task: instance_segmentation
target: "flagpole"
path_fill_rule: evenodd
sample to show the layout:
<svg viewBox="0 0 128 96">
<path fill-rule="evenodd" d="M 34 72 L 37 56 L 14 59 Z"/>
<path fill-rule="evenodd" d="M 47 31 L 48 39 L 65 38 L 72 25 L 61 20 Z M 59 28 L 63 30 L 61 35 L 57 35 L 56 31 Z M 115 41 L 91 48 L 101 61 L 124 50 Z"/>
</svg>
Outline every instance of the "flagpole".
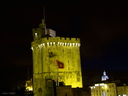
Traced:
<svg viewBox="0 0 128 96">
<path fill-rule="evenodd" d="M 56 86 L 58 86 L 58 64 L 56 60 Z"/>
<path fill-rule="evenodd" d="M 59 87 L 59 71 L 58 73 L 59 68 L 57 68 L 57 81 Z"/>
<path fill-rule="evenodd" d="M 59 81 L 58 74 L 59 76 L 58 72 L 58 68 L 59 70 L 58 65 L 58 61 L 56 60 L 55 59 L 56 63 L 56 86 L 59 86 Z"/>
<path fill-rule="evenodd" d="M 44 28 L 46 34 L 46 26 L 45 21 L 46 23 L 45 16 L 45 6 L 43 6 L 43 12 L 44 24 Z"/>
</svg>

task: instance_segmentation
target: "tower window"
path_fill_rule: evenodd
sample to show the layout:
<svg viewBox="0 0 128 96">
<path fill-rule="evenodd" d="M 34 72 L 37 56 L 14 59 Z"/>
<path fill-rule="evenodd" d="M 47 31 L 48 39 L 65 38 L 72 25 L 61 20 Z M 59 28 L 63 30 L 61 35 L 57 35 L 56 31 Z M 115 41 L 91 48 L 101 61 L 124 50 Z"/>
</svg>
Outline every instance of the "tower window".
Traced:
<svg viewBox="0 0 128 96">
<path fill-rule="evenodd" d="M 80 72 L 79 73 L 78 71 L 77 76 L 80 76 Z"/>
<path fill-rule="evenodd" d="M 49 52 L 49 57 L 51 58 L 55 56 L 56 55 L 52 52 Z"/>
<path fill-rule="evenodd" d="M 80 82 L 80 78 L 77 78 L 77 82 Z"/>
</svg>

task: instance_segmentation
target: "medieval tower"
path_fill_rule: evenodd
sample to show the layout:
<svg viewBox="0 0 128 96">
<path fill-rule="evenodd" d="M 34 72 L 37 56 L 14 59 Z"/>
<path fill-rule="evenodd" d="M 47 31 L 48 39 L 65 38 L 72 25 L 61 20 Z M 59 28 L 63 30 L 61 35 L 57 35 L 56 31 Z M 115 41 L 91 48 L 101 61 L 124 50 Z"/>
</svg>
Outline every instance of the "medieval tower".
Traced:
<svg viewBox="0 0 128 96">
<path fill-rule="evenodd" d="M 57 37 L 55 31 L 50 29 L 46 29 L 45 24 L 43 19 L 42 22 L 39 26 L 39 28 L 33 29 L 33 39 L 34 39 L 31 43 L 31 47 L 33 54 L 33 84 L 34 96 L 46 96 L 47 86 L 47 80 L 51 79 L 55 81 L 56 82 L 56 86 L 59 86 L 59 82 L 63 82 L 65 85 L 66 86 L 71 85 L 73 89 L 74 88 L 78 87 L 82 88 L 83 87 L 82 82 L 81 66 L 80 57 L 80 39 L 78 38 L 71 38 Z"/>
</svg>

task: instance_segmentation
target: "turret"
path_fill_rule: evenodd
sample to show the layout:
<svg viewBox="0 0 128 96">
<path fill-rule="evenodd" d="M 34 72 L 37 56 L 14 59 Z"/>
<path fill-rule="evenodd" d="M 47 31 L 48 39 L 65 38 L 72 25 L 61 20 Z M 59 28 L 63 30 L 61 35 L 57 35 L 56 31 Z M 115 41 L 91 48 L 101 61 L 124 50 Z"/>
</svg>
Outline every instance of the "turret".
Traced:
<svg viewBox="0 0 128 96">
<path fill-rule="evenodd" d="M 33 28 L 32 30 L 33 34 L 33 38 L 34 40 L 38 40 L 42 38 L 43 37 L 55 37 L 56 36 L 56 32 L 53 30 L 48 28 L 47 30 L 46 25 L 44 19 L 42 19 L 42 23 L 40 25 L 39 23 L 39 28 L 35 28 L 37 29 Z"/>
</svg>

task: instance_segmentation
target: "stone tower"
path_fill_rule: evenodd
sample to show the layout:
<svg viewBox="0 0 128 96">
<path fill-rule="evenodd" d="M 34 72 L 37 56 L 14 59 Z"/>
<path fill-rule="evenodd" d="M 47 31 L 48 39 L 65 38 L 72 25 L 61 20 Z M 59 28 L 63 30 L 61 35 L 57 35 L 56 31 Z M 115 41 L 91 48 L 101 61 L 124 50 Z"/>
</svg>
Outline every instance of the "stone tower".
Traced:
<svg viewBox="0 0 128 96">
<path fill-rule="evenodd" d="M 56 37 L 55 35 L 55 31 L 54 31 L 50 29 L 46 29 L 45 24 L 43 19 L 42 22 L 37 29 L 33 29 L 33 36 L 34 40 L 31 43 L 31 47 L 33 54 L 33 82 L 34 92 L 35 96 L 46 96 L 47 92 L 47 82 L 46 84 L 47 79 L 51 79 L 55 81 L 56 82 L 56 86 L 59 86 L 59 82 L 63 82 L 66 86 L 69 85 L 71 85 L 73 89 L 74 88 L 78 87 L 82 88 L 83 87 L 82 82 L 81 66 L 80 57 L 80 39 L 78 38 L 74 38 Z"/>
</svg>

